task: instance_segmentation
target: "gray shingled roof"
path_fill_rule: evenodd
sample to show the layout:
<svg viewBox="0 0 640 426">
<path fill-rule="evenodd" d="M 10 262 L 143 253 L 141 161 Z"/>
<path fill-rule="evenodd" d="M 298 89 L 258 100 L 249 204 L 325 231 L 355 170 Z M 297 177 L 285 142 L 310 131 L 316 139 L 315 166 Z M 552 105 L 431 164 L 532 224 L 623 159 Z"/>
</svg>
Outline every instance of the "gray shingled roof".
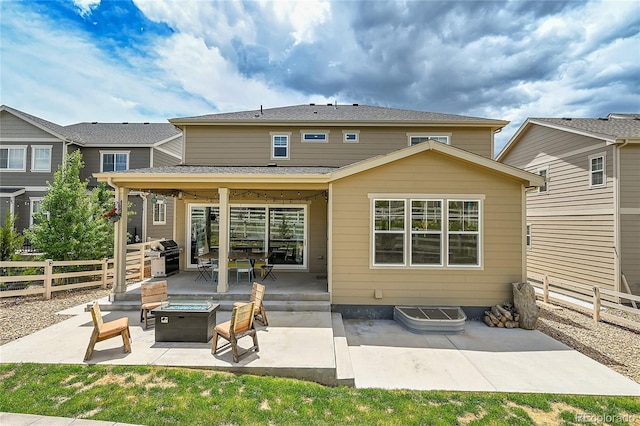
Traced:
<svg viewBox="0 0 640 426">
<path fill-rule="evenodd" d="M 552 125 L 589 133 L 596 135 L 603 135 L 611 137 L 612 139 L 640 137 L 640 114 L 613 114 L 613 113 L 603 118 L 530 118 L 529 120 L 534 122 L 547 123 Z"/>
<path fill-rule="evenodd" d="M 363 105 L 317 105 L 309 104 L 267 109 L 214 114 L 191 117 L 175 118 L 169 121 L 180 123 L 196 122 L 239 121 L 290 121 L 347 122 L 351 121 L 364 122 L 378 122 L 382 121 L 393 122 L 420 121 L 453 122 L 484 122 L 488 124 L 497 121 L 506 124 L 504 121 L 458 115 L 409 110 Z"/>
<path fill-rule="evenodd" d="M 76 134 L 80 141 L 87 146 L 130 145 L 152 145 L 158 142 L 173 138 L 181 134 L 181 131 L 172 124 L 168 123 L 91 123 L 86 122 L 65 126 L 65 129 Z"/>
<path fill-rule="evenodd" d="M 17 116 L 21 116 L 32 121 L 69 141 L 75 142 L 87 146 L 135 145 L 151 145 L 181 135 L 181 131 L 172 124 L 168 123 L 112 123 L 84 122 L 66 126 L 62 126 L 2 104 L 2 108 Z"/>
<path fill-rule="evenodd" d="M 116 172 L 112 172 L 109 174 L 180 174 L 210 174 L 219 175 L 223 174 L 234 175 L 246 174 L 265 175 L 313 175 L 329 173 L 338 169 L 337 167 L 273 166 L 200 166 L 176 165 L 151 168 L 134 169 Z"/>
</svg>

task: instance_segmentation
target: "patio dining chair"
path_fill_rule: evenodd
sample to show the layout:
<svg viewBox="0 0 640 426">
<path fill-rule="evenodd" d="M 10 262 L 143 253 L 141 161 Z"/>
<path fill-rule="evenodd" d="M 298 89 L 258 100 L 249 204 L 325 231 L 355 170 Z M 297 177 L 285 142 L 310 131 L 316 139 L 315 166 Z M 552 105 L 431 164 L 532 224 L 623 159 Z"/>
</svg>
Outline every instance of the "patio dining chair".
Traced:
<svg viewBox="0 0 640 426">
<path fill-rule="evenodd" d="M 268 326 L 268 321 L 265 309 L 263 303 L 265 291 L 265 286 L 256 282 L 254 282 L 252 286 L 252 292 L 249 299 L 249 302 L 255 302 L 254 311 L 254 320 L 260 320 L 264 326 Z M 244 305 L 247 302 L 235 302 L 233 306 L 235 307 Z"/>
<path fill-rule="evenodd" d="M 252 351 L 258 352 L 259 348 L 256 331 L 253 323 L 255 303 L 251 302 L 233 308 L 230 320 L 215 326 L 211 352 L 215 355 L 219 351 L 231 345 L 234 362 L 238 363 L 240 357 Z M 252 337 L 253 345 L 241 354 L 238 350 L 238 340 L 247 336 Z M 228 341 L 228 342 L 219 347 L 217 346 L 219 336 Z"/>
<path fill-rule="evenodd" d="M 104 323 L 98 302 L 97 300 L 90 309 L 94 326 L 90 341 L 85 354 L 84 361 L 90 360 L 93 354 L 95 343 L 115 337 L 121 336 L 123 341 L 125 353 L 131 353 L 131 346 L 130 342 L 131 336 L 129 326 L 128 317 L 124 317 Z"/>
<path fill-rule="evenodd" d="M 249 259 L 238 259 L 235 261 L 236 277 L 236 282 L 240 282 L 240 278 L 241 274 L 248 274 L 248 281 L 251 282 L 254 277 L 253 266 Z"/>
<path fill-rule="evenodd" d="M 195 280 L 198 280 L 199 278 L 203 278 L 208 281 L 211 277 L 210 275 L 211 263 L 207 262 L 200 258 L 198 258 L 197 261 L 197 269 L 200 275 L 196 276 Z"/>
</svg>

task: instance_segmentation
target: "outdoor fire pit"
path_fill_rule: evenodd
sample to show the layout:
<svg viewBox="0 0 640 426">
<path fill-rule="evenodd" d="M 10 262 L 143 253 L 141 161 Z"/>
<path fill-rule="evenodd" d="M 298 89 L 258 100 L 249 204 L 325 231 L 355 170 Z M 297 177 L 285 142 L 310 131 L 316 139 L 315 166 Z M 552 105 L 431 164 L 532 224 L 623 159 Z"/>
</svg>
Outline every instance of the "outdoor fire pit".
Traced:
<svg viewBox="0 0 640 426">
<path fill-rule="evenodd" d="M 210 301 L 194 300 L 171 300 L 163 302 L 161 306 L 151 311 L 155 318 L 155 342 L 200 342 L 207 343 L 213 336 L 213 332 L 216 322 L 216 311 L 220 305 Z"/>
</svg>

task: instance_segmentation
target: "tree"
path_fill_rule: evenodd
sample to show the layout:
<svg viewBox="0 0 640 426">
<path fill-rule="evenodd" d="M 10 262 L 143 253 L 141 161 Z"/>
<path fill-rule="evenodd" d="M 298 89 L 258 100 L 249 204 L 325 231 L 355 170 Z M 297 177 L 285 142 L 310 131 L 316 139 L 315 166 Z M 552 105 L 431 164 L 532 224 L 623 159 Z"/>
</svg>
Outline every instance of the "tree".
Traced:
<svg viewBox="0 0 640 426">
<path fill-rule="evenodd" d="M 69 155 L 54 175 L 54 184 L 47 182 L 49 189 L 42 202 L 41 208 L 34 216 L 34 226 L 25 232 L 34 247 L 48 258 L 55 260 L 85 260 L 100 259 L 111 256 L 113 252 L 113 226 L 103 215 L 113 207 L 113 192 L 108 190 L 103 183 L 89 192 L 87 189 L 88 181 L 80 181 L 80 171 L 84 165 L 80 152 L 76 151 Z"/>
<path fill-rule="evenodd" d="M 11 212 L 7 211 L 4 224 L 0 229 L 0 261 L 6 261 L 16 259 L 16 251 L 22 247 L 24 242 L 24 237 L 15 231 L 15 223 L 17 219 L 16 215 L 11 214 Z"/>
</svg>

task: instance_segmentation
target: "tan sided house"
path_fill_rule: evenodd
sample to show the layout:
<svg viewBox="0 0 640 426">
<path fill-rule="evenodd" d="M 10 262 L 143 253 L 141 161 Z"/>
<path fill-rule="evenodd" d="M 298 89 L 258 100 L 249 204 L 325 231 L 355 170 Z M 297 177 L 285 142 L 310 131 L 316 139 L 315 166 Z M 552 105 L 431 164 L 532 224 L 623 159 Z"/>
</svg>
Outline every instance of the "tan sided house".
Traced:
<svg viewBox="0 0 640 426">
<path fill-rule="evenodd" d="M 525 189 L 545 182 L 539 176 L 492 160 L 494 134 L 508 123 L 498 120 L 359 105 L 307 105 L 171 119 L 184 135 L 183 162 L 179 166 L 153 168 L 94 174 L 99 181 L 107 181 L 123 199 L 129 191 L 153 192 L 177 198 L 173 234 L 183 250 L 180 269 L 195 269 L 199 256 L 207 255 L 221 259 L 231 258 L 234 252 L 264 253 L 277 272 L 302 271 L 327 276 L 327 287 L 334 309 L 376 312 L 397 304 L 463 306 L 472 311 L 512 298 L 511 283 L 525 278 Z M 228 291 L 227 262 L 220 262 L 218 292 Z M 124 290 L 124 268 L 119 266 L 115 297 Z M 116 259 L 124 257 L 124 246 L 116 245 Z M 117 224 L 117 235 L 123 236 L 122 225 Z"/>
<path fill-rule="evenodd" d="M 527 260 L 529 273 L 548 276 L 623 292 L 627 292 L 625 278 L 633 294 L 640 294 L 640 114 L 611 114 L 603 118 L 529 118 L 516 133 L 498 156 L 499 161 L 546 177 L 546 185 L 527 192 Z"/>
</svg>

